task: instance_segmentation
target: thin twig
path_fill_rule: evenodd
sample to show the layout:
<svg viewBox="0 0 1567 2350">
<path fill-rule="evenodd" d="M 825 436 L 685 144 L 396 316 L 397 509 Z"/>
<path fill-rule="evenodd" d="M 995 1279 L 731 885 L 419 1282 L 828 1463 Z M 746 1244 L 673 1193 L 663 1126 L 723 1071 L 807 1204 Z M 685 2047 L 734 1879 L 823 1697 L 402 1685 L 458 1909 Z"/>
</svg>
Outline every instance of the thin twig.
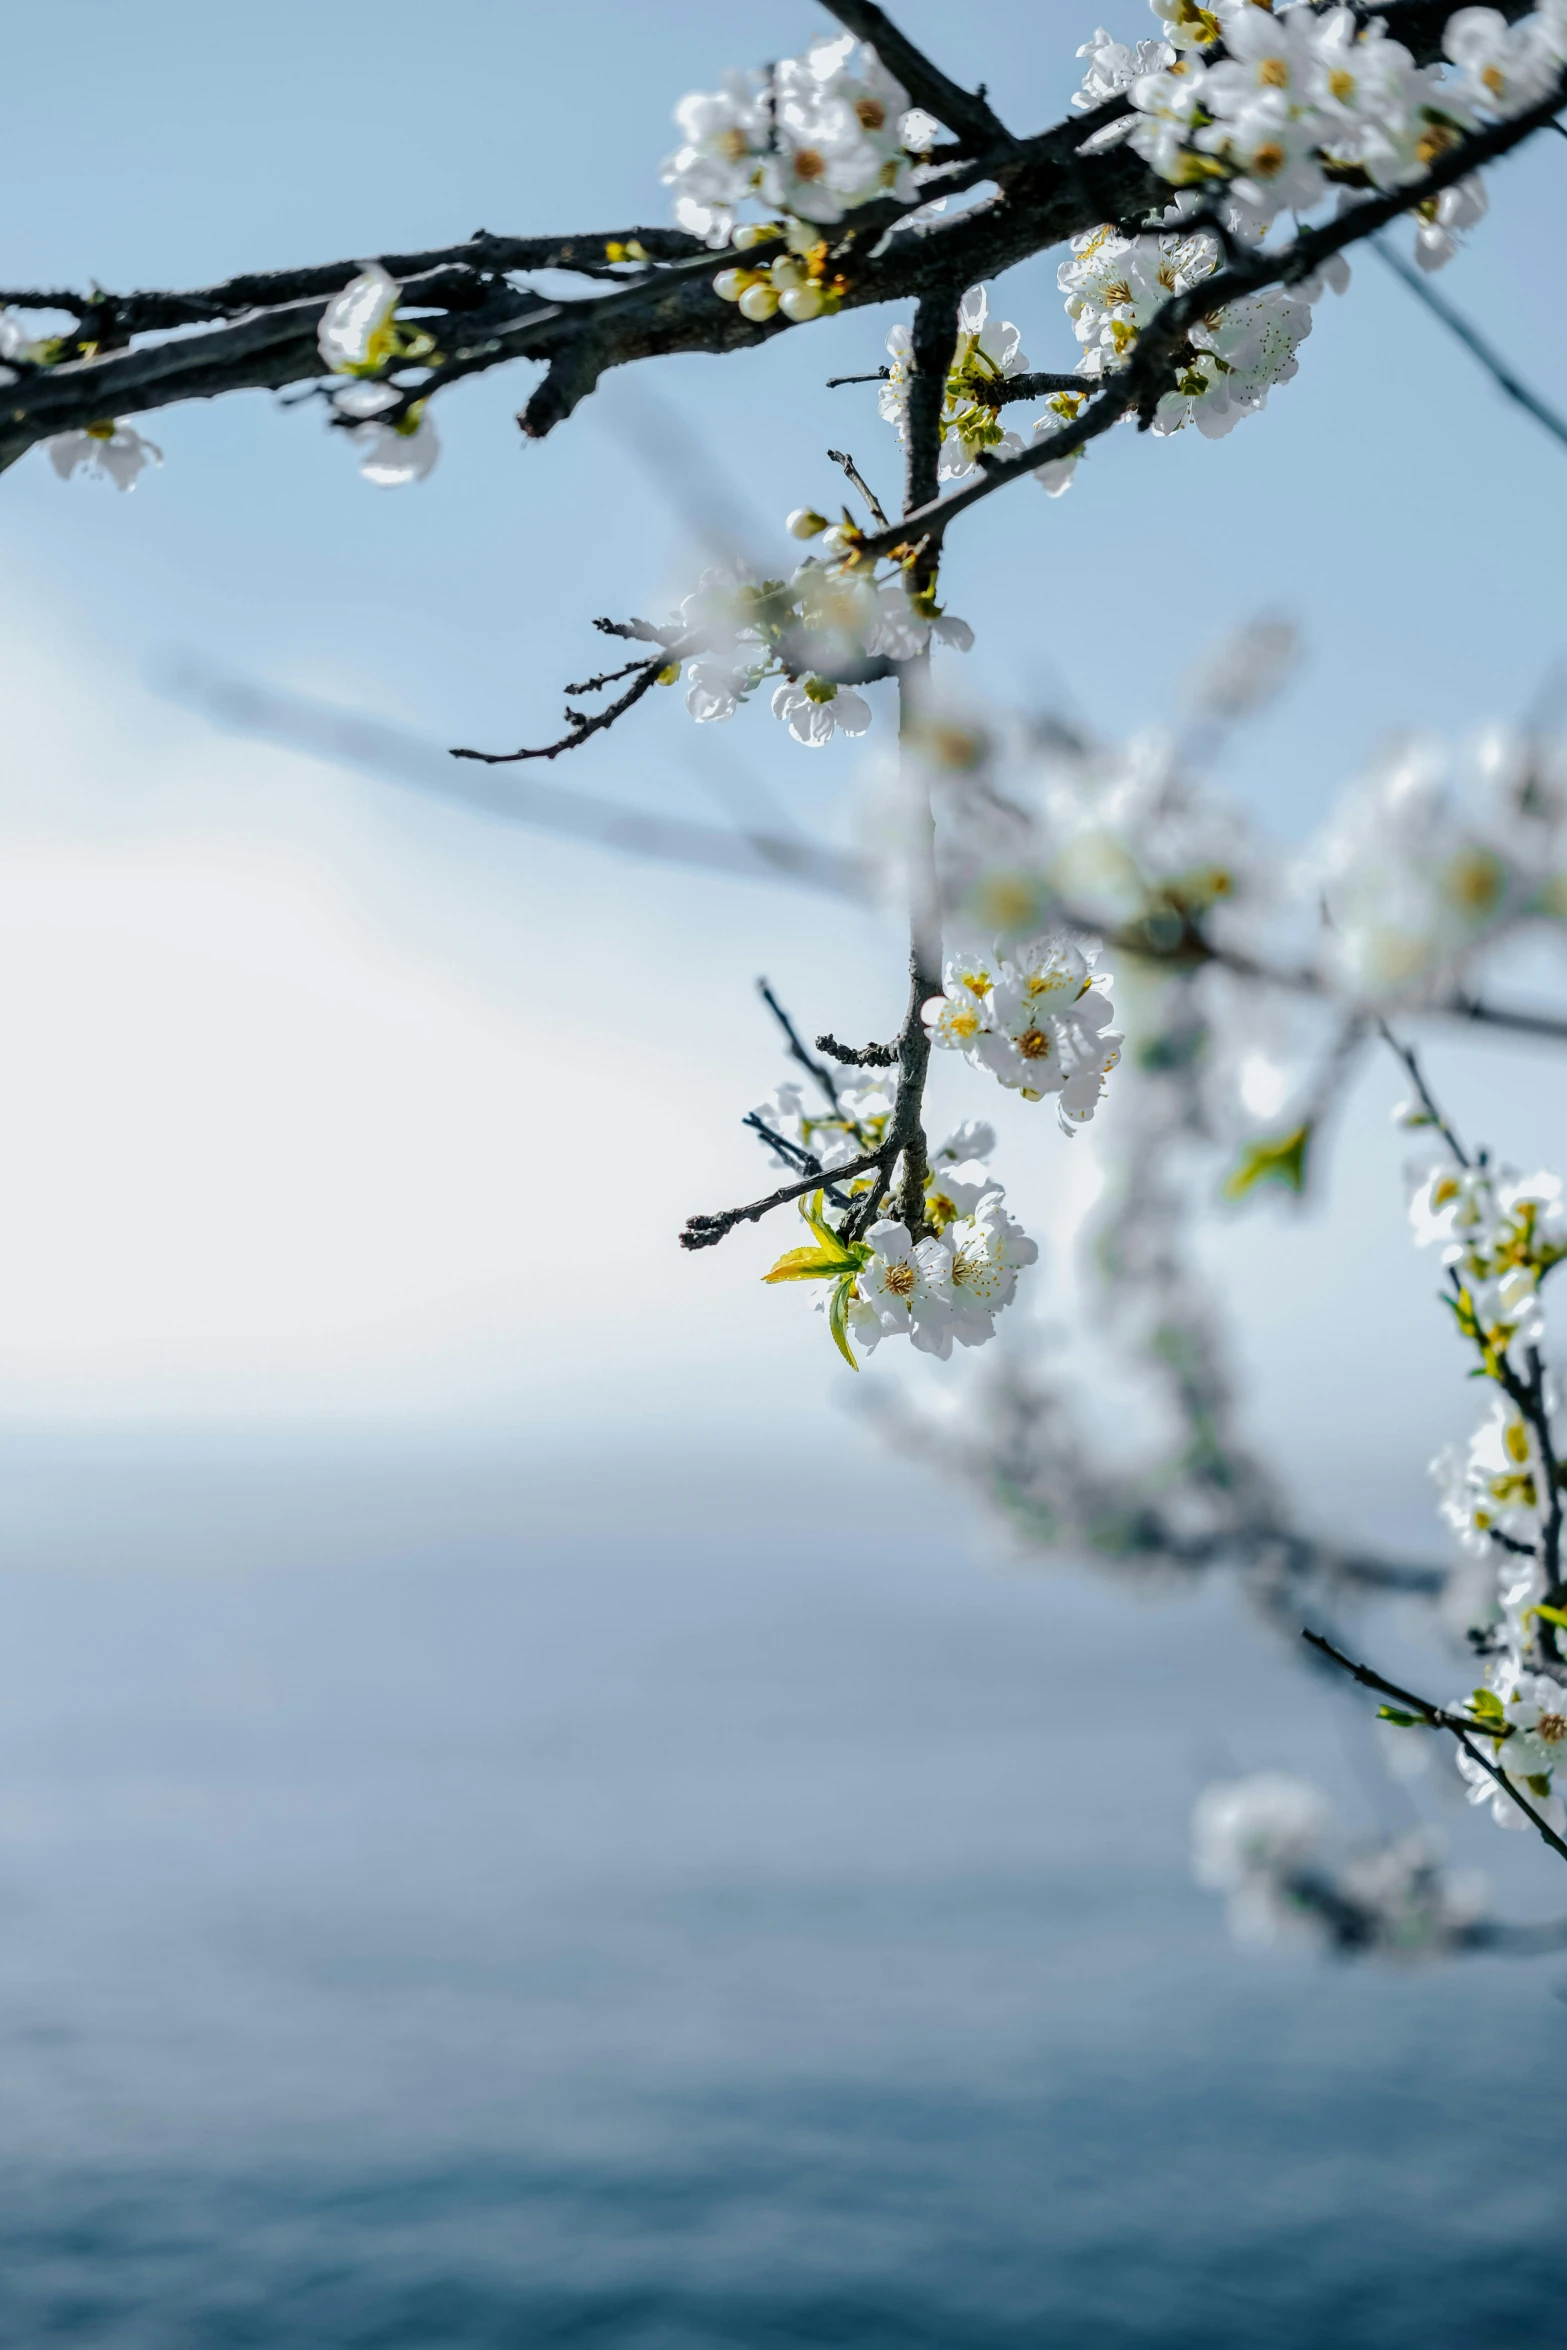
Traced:
<svg viewBox="0 0 1567 2350">
<path fill-rule="evenodd" d="M 521 748 L 503 755 L 466 747 L 453 747 L 450 757 L 495 765 L 515 763 L 538 759 L 551 760 L 580 746 L 598 732 L 604 731 L 630 710 L 651 689 L 666 665 L 661 659 L 642 664 L 635 680 L 627 692 L 594 716 L 567 709 L 568 732 L 548 745 Z"/>
<path fill-rule="evenodd" d="M 887 515 L 880 502 L 863 478 L 850 453 L 829 449 L 827 453 L 829 459 L 839 465 L 866 505 L 874 521 L 883 529 L 889 527 Z"/>
<path fill-rule="evenodd" d="M 1394 1034 L 1386 1020 L 1379 1017 L 1375 1023 L 1381 1036 L 1404 1067 L 1429 1121 L 1437 1130 L 1458 1164 L 1467 1170 L 1473 1162 L 1430 1090 L 1413 1047 L 1404 1043 Z"/>
<path fill-rule="evenodd" d="M 843 1065 L 882 1068 L 894 1066 L 899 1058 L 897 1045 L 870 1043 L 858 1048 L 844 1046 L 829 1032 L 818 1036 L 816 1042 L 818 1049 Z"/>
<path fill-rule="evenodd" d="M 759 993 L 783 1032 L 789 1054 L 813 1079 L 825 1095 L 834 1113 L 839 1113 L 840 1104 L 837 1086 L 831 1071 L 824 1065 L 812 1058 L 795 1028 L 791 1018 L 774 993 L 765 977 L 758 977 L 756 984 Z"/>
<path fill-rule="evenodd" d="M 804 1147 L 775 1132 L 754 1110 L 743 1117 L 741 1123 L 753 1131 L 787 1162 L 794 1164 L 800 1171 L 821 1181 L 827 1198 L 840 1209 L 848 1209 L 852 1203 L 828 1178 L 819 1158 Z"/>
<path fill-rule="evenodd" d="M 711 1215 L 699 1214 L 691 1216 L 680 1236 L 681 1245 L 690 1251 L 714 1245 L 743 1221 L 757 1221 L 777 1207 L 788 1203 L 823 1185 L 818 1173 L 781 1188 L 762 1199 L 734 1209 Z M 833 1171 L 841 1182 L 880 1165 L 883 1151 L 864 1153 Z"/>
</svg>

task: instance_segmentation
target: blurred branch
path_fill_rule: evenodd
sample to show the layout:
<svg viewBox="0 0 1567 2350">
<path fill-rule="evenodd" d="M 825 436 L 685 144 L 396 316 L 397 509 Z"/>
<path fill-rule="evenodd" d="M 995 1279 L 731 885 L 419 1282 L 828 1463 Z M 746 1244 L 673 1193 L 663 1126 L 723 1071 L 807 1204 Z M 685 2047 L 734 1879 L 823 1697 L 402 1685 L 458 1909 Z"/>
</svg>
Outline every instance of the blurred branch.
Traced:
<svg viewBox="0 0 1567 2350">
<path fill-rule="evenodd" d="M 1504 395 L 1521 407 L 1562 444 L 1567 447 L 1567 420 L 1526 383 L 1478 329 L 1442 295 L 1428 279 L 1379 235 L 1368 240 L 1381 260 L 1487 371 Z"/>
<path fill-rule="evenodd" d="M 822 844 L 750 830 L 731 830 L 656 816 L 614 801 L 542 784 L 517 774 L 500 779 L 452 764 L 448 751 L 381 722 L 222 673 L 198 661 L 184 660 L 168 668 L 158 681 L 165 694 L 224 729 L 353 769 L 472 812 L 646 859 L 744 879 L 780 881 L 851 902 L 869 902 L 869 879 L 858 859 Z"/>
</svg>

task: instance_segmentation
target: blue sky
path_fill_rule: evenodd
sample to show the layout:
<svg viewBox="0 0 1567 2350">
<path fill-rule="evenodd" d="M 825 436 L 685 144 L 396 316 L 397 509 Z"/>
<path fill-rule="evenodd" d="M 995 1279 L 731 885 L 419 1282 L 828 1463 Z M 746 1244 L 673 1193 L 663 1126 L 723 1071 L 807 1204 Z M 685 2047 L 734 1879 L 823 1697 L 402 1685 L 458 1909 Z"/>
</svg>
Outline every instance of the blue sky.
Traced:
<svg viewBox="0 0 1567 2350">
<path fill-rule="evenodd" d="M 660 607 L 697 563 L 612 383 L 544 446 L 522 446 L 510 418 L 533 377 L 525 368 L 462 386 L 444 407 L 442 463 L 418 490 L 375 493 L 315 417 L 258 396 L 154 419 L 168 463 L 130 498 L 58 482 L 35 455 L 0 482 L 10 775 L 1 788 L 0 1073 L 13 1106 L 0 1399 L 15 1414 L 575 1421 L 599 1412 L 642 1430 L 744 1429 L 785 1445 L 833 1441 L 841 1383 L 810 1313 L 758 1287 L 771 1239 L 750 1233 L 693 1265 L 671 1242 L 685 1213 L 743 1194 L 757 1167 L 735 1120 L 778 1073 L 750 980 L 765 968 L 811 1023 L 876 1033 L 902 992 L 894 933 L 783 893 L 646 870 L 409 800 L 311 762 L 217 736 L 150 690 L 148 668 L 181 649 L 460 741 L 536 738 L 593 649 L 591 614 Z M 1109 734 L 1167 710 L 1186 662 L 1217 630 L 1266 606 L 1296 614 L 1310 647 L 1304 678 L 1232 761 L 1235 786 L 1281 831 L 1299 832 L 1384 733 L 1416 723 L 1458 728 L 1517 706 L 1563 645 L 1559 573 L 1567 458 L 1513 410 L 1371 258 L 1344 301 L 1324 300 L 1296 382 L 1223 445 L 1113 435 L 1057 503 L 1024 488 L 979 512 L 949 559 L 949 599 L 980 631 L 966 675 L 975 697 L 1072 703 Z M 823 20 L 810 7 L 412 6 L 238 10 L 57 0 L 8 29 L 13 115 L 0 164 L 5 279 L 177 286 L 252 268 L 511 230 L 614 228 L 667 213 L 657 174 L 681 91 L 804 42 Z M 1356 1181 L 1323 1223 L 1244 1225 L 1219 1244 L 1265 1373 L 1258 1400 L 1321 1481 L 1354 1457 L 1357 1488 L 1416 1497 L 1433 1418 L 1465 1408 L 1454 1366 L 1432 1362 L 1425 1268 L 1401 1255 L 1384 1089 L 1372 1084 L 1344 1143 Z M 669 361 L 649 377 L 765 522 L 838 486 L 824 449 L 845 443 L 890 484 L 894 449 L 866 391 L 825 392 L 825 376 L 876 363 L 887 319 L 855 313 L 733 362 Z M 1545 139 L 1492 176 L 1493 215 L 1443 282 L 1544 388 L 1567 382 L 1557 246 L 1567 149 Z M 1059 113 L 1102 6 L 922 5 L 901 17 L 1025 128 Z M 583 788 L 705 817 L 712 756 L 670 697 L 571 765 Z M 857 753 L 807 758 L 758 710 L 725 739 L 811 826 L 843 827 Z M 1372 1439 L 1332 1351 L 1371 1280 L 1386 1297 L 1395 1430 Z M 1093 1186 L 1092 1136 L 1061 1147 L 1019 1130 L 1018 1192 L 1049 1239 Z M 1009 277 L 998 298 L 1037 366 L 1073 355 L 1049 264 Z M 1567 1140 L 1523 1070 L 1502 1095 L 1515 1157 Z M 1495 1125 L 1485 1061 L 1445 1062 Z M 1147 30 L 1137 0 L 1121 0 L 1113 32 Z"/>
</svg>

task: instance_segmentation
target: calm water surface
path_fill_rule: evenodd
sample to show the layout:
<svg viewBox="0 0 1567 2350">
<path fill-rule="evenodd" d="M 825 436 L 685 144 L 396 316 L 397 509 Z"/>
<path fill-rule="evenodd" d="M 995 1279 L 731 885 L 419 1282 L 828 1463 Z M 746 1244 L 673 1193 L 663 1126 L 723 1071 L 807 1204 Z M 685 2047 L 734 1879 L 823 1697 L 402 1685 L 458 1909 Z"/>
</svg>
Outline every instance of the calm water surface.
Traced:
<svg viewBox="0 0 1567 2350">
<path fill-rule="evenodd" d="M 1560 1961 L 1381 1975 L 1234 1951 L 1183 1871 L 1184 1813 L 1215 1759 L 1193 1727 L 1222 1693 L 1239 1762 L 1327 1765 L 1347 1807 L 1398 1804 L 1339 1742 L 1340 1714 L 1221 1601 L 1157 1608 L 976 1562 L 955 1505 L 866 1474 L 858 1546 L 841 1557 L 794 1533 L 786 1484 L 690 1469 L 578 1475 L 561 1463 L 192 1453 L 128 1443 L 17 1449 L 0 1605 L 0 2343 L 155 2347 L 601 2344 L 627 2350 L 731 2346 L 1336 2345 L 1345 2350 L 1562 2338 L 1561 2115 L 1567 2028 Z M 1070 1722 L 1085 1686 L 1114 1696 L 1123 1734 L 1091 1752 Z M 1507 1843 L 1521 1907 L 1553 1890 Z"/>
</svg>

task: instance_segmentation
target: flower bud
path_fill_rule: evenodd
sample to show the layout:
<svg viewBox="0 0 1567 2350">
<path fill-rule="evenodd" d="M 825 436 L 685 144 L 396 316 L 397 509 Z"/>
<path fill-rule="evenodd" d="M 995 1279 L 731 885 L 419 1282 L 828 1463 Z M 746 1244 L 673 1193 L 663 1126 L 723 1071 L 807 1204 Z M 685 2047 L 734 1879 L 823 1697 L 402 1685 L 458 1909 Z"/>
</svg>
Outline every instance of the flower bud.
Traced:
<svg viewBox="0 0 1567 2350">
<path fill-rule="evenodd" d="M 760 223 L 742 223 L 735 228 L 731 241 L 735 249 L 747 249 L 757 244 L 775 239 L 778 233 L 777 224 L 770 222 Z"/>
<path fill-rule="evenodd" d="M 792 511 L 787 519 L 786 528 L 791 535 L 799 539 L 808 539 L 815 536 L 827 528 L 827 519 L 813 509 L 807 507 Z"/>
<path fill-rule="evenodd" d="M 739 307 L 743 316 L 755 323 L 761 323 L 771 318 L 779 308 L 779 297 L 769 282 L 758 280 L 748 285 L 739 297 Z"/>
<path fill-rule="evenodd" d="M 745 292 L 755 281 L 755 273 L 731 267 L 719 273 L 713 281 L 713 290 L 718 297 L 726 301 L 739 302 Z"/>
<path fill-rule="evenodd" d="M 818 316 L 823 308 L 823 296 L 820 288 L 812 283 L 786 290 L 782 295 L 779 306 L 792 323 L 802 323 Z"/>
</svg>

